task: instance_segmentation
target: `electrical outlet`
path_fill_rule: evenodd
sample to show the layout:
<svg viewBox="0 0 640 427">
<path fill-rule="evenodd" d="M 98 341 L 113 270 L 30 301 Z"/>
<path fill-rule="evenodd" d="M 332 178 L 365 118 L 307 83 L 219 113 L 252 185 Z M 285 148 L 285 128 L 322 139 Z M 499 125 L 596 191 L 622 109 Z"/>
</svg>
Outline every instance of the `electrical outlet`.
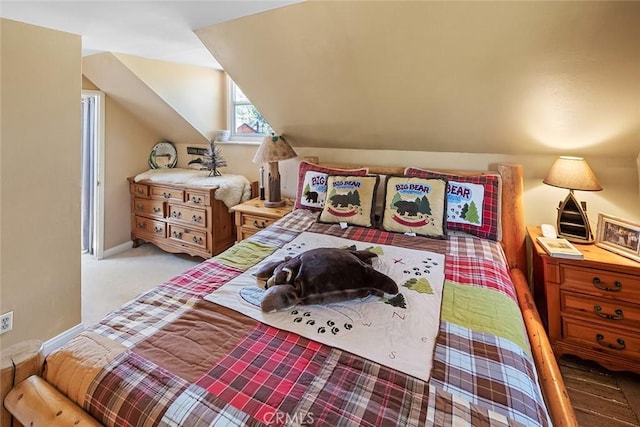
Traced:
<svg viewBox="0 0 640 427">
<path fill-rule="evenodd" d="M 0 316 L 0 334 L 11 331 L 13 326 L 13 311 L 4 314 Z"/>
</svg>

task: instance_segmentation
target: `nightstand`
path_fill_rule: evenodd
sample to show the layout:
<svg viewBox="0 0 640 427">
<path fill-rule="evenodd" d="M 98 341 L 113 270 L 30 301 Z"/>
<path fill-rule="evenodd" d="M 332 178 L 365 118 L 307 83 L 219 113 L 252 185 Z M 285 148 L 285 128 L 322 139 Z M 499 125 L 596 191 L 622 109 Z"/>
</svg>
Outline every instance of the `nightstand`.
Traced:
<svg viewBox="0 0 640 427">
<path fill-rule="evenodd" d="M 611 370 L 627 370 L 640 373 L 640 263 L 605 250 L 592 244 L 574 244 L 584 255 L 584 260 L 551 258 L 535 240 L 542 233 L 538 226 L 528 226 L 527 231 L 530 238 L 530 259 L 532 271 L 534 298 L 546 325 L 550 341 L 555 355 L 571 354 L 597 362 Z"/>
<path fill-rule="evenodd" d="M 257 198 L 255 198 L 241 204 L 237 205 L 230 209 L 231 212 L 235 212 L 235 221 L 237 232 L 237 242 L 241 241 L 265 228 L 277 220 L 285 216 L 293 210 L 293 203 L 287 199 L 285 206 L 277 208 L 269 208 L 264 206 L 264 201 Z"/>
</svg>

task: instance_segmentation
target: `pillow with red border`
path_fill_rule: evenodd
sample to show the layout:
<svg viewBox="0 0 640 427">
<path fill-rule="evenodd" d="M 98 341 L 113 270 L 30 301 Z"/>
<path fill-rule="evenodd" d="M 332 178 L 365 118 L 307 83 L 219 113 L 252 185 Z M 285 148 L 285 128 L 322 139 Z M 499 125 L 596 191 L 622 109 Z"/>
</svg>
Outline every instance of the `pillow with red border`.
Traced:
<svg viewBox="0 0 640 427">
<path fill-rule="evenodd" d="M 499 174 L 474 175 L 469 176 L 452 174 L 412 167 L 407 167 L 404 175 L 425 178 L 444 178 L 448 180 L 447 193 L 447 229 L 464 232 L 478 237 L 496 241 L 500 241 L 502 237 L 501 212 L 501 200 L 502 182 Z"/>
<path fill-rule="evenodd" d="M 298 174 L 298 185 L 295 206 L 296 210 L 300 208 L 319 212 L 323 210 L 326 196 L 327 180 L 328 175 L 365 175 L 369 172 L 367 168 L 349 169 L 330 168 L 303 161 L 299 163 Z"/>
</svg>

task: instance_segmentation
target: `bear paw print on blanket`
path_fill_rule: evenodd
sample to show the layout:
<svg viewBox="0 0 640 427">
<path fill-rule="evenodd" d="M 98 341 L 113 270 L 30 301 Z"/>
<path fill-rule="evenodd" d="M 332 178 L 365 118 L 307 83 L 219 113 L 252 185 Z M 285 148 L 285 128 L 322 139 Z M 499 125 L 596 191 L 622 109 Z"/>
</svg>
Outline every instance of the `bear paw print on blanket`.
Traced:
<svg viewBox="0 0 640 427">
<path fill-rule="evenodd" d="M 312 312 L 308 311 L 302 311 L 293 309 L 290 313 L 293 317 L 293 322 L 307 325 L 310 327 L 314 328 L 317 334 L 321 334 L 330 333 L 334 335 L 338 335 L 341 332 L 351 331 L 353 328 L 353 324 L 349 322 L 340 323 L 339 321 L 334 320 L 318 321 L 312 317 Z"/>
</svg>

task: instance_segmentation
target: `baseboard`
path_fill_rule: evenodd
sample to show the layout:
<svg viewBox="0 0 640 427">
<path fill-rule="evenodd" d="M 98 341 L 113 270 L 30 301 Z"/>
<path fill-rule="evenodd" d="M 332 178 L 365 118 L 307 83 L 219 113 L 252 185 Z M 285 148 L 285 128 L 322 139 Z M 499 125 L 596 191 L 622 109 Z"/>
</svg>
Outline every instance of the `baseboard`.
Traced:
<svg viewBox="0 0 640 427">
<path fill-rule="evenodd" d="M 118 254 L 126 251 L 132 248 L 133 246 L 133 241 L 129 241 L 114 247 L 108 249 L 103 252 L 103 258 L 107 258 Z"/>
<path fill-rule="evenodd" d="M 84 331 L 84 325 L 81 323 L 77 325 L 48 340 L 44 344 L 44 354 L 47 355 L 53 351 L 59 348 L 79 334 Z"/>
</svg>

